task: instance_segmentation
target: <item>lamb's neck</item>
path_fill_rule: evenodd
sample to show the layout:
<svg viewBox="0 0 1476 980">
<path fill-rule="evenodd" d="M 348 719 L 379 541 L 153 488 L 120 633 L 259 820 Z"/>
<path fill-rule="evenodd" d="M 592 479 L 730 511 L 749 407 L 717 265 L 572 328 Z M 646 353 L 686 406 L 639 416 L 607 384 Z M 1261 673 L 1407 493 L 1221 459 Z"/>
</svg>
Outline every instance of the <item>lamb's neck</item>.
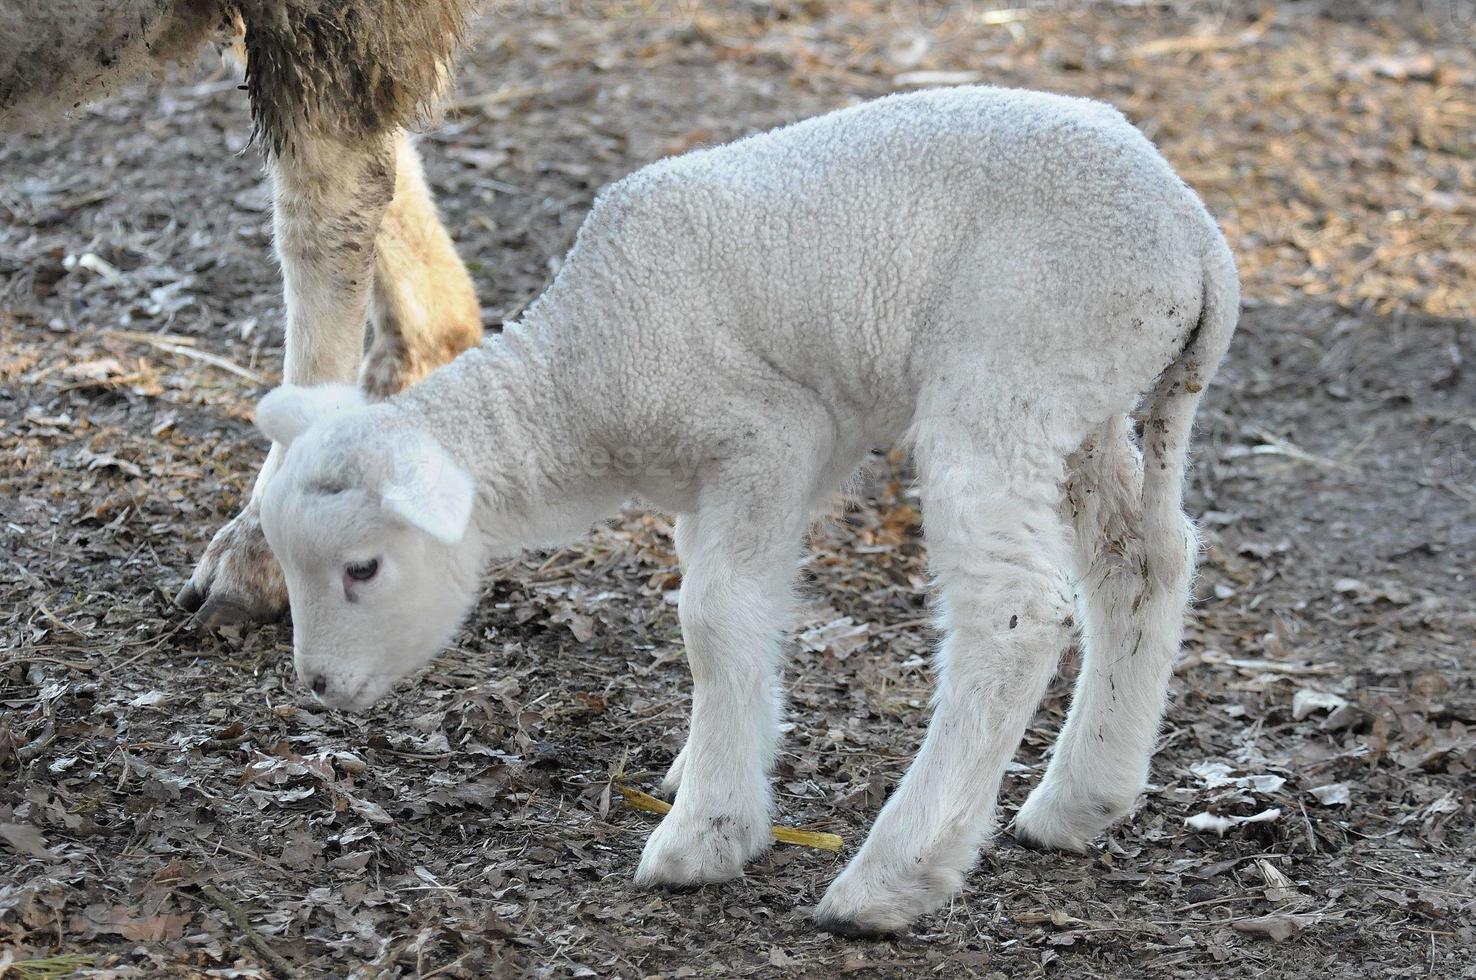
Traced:
<svg viewBox="0 0 1476 980">
<path fill-rule="evenodd" d="M 438 441 L 472 476 L 479 492 L 474 519 L 495 552 L 556 544 L 583 533 L 590 524 L 616 509 L 631 492 L 589 467 L 592 421 L 579 403 L 589 394 L 590 378 L 577 362 L 578 345 L 560 344 L 533 324 L 514 324 L 479 348 L 467 352 L 400 397 L 410 422 Z"/>
</svg>

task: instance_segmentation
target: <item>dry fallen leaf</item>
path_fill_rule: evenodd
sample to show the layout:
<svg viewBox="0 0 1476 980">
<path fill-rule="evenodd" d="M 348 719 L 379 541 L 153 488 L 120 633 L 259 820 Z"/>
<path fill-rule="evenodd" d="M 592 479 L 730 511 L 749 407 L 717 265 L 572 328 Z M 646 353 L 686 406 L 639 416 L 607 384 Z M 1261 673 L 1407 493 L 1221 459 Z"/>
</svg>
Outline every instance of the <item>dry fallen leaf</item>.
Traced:
<svg viewBox="0 0 1476 980">
<path fill-rule="evenodd" d="M 1199 831 L 1213 831 L 1221 837 L 1229 830 L 1237 826 L 1253 823 L 1272 822 L 1280 818 L 1282 811 L 1278 808 L 1272 808 L 1260 812 L 1252 816 L 1224 816 L 1205 812 L 1193 815 L 1185 819 L 1185 825 L 1191 829 Z"/>
<path fill-rule="evenodd" d="M 1232 925 L 1235 930 L 1248 934 L 1265 936 L 1279 943 L 1319 921 L 1321 917 L 1313 914 L 1296 914 L 1284 913 L 1252 918 L 1235 920 Z"/>
<path fill-rule="evenodd" d="M 1307 688 L 1303 688 L 1296 691 L 1293 697 L 1292 716 L 1295 721 L 1301 721 L 1315 711 L 1322 710 L 1333 712 L 1349 703 L 1340 696 Z"/>
<path fill-rule="evenodd" d="M 0 836 L 17 851 L 28 856 L 49 860 L 55 860 L 57 855 L 48 848 L 46 840 L 38 829 L 27 824 L 0 823 Z"/>
<path fill-rule="evenodd" d="M 824 624 L 815 626 L 798 634 L 795 638 L 802 648 L 818 652 L 827 652 L 838 660 L 845 660 L 853 653 L 865 647 L 870 633 L 870 625 L 866 623 L 855 623 L 851 617 L 844 616 Z"/>
<path fill-rule="evenodd" d="M 1268 860 L 1264 858 L 1258 858 L 1255 863 L 1265 885 L 1263 894 L 1267 901 L 1274 902 L 1281 902 L 1293 897 L 1297 894 L 1296 884 Z"/>
<path fill-rule="evenodd" d="M 379 825 L 390 825 L 396 821 L 377 803 L 355 797 L 351 797 L 348 802 L 351 809 L 366 819 L 371 823 Z"/>
<path fill-rule="evenodd" d="M 1228 786 L 1262 794 L 1276 793 L 1286 782 L 1285 778 L 1271 774 L 1256 774 L 1241 776 L 1232 775 L 1234 768 L 1225 763 L 1205 761 L 1194 764 L 1189 767 L 1191 771 L 1205 781 L 1207 789 L 1211 790 Z"/>
<path fill-rule="evenodd" d="M 1350 802 L 1350 788 L 1347 783 L 1339 782 L 1311 788 L 1307 791 L 1325 806 L 1344 805 Z"/>
</svg>

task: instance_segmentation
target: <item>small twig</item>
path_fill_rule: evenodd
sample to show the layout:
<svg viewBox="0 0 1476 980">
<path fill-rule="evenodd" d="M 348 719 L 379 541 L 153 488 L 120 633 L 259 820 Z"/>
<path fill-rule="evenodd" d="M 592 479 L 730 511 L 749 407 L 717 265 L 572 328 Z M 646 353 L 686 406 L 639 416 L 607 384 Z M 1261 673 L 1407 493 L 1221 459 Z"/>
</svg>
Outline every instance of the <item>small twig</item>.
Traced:
<svg viewBox="0 0 1476 980">
<path fill-rule="evenodd" d="M 236 748 L 255 737 L 254 733 L 247 731 L 238 735 L 227 738 L 208 738 L 197 746 L 201 751 L 222 751 Z"/>
<path fill-rule="evenodd" d="M 1141 44 L 1131 50 L 1128 55 L 1137 58 L 1149 58 L 1165 55 L 1185 53 L 1202 53 L 1234 49 L 1259 43 L 1275 19 L 1275 11 L 1264 15 L 1246 29 L 1235 34 L 1221 35 L 1193 35 L 1181 37 L 1160 39 Z"/>
<path fill-rule="evenodd" d="M 1228 666 L 1244 672 L 1252 672 L 1287 675 L 1323 675 L 1337 673 L 1339 668 L 1332 664 L 1307 664 L 1248 658 L 1235 658 L 1213 655 L 1214 651 L 1207 650 L 1202 658 L 1204 663 L 1214 666 Z"/>
<path fill-rule="evenodd" d="M 449 973 L 461 965 L 471 954 L 465 953 L 454 960 L 427 973 L 421 974 L 421 980 L 430 980 L 430 978 Z"/>
<path fill-rule="evenodd" d="M 504 308 L 505 309 L 494 316 L 498 322 L 510 322 L 523 313 L 528 306 L 543 290 L 545 284 L 541 283 L 525 294 L 514 303 Z"/>
<path fill-rule="evenodd" d="M 85 632 L 69 624 L 62 621 L 42 603 L 37 602 L 36 610 L 41 616 L 58 629 L 84 639 L 89 638 Z"/>
<path fill-rule="evenodd" d="M 456 100 L 451 107 L 458 112 L 466 112 L 491 108 L 507 102 L 539 96 L 553 89 L 552 85 L 540 83 L 507 83 L 488 93 Z"/>
<path fill-rule="evenodd" d="M 95 665 L 43 656 L 16 655 L 14 656 L 7 656 L 0 660 L 0 664 L 51 663 L 82 672 L 92 672 L 96 670 Z M 66 649 L 81 649 L 83 648 L 69 647 Z"/>
<path fill-rule="evenodd" d="M 244 911 L 212 885 L 200 884 L 199 889 L 200 893 L 218 908 L 226 913 L 250 945 L 266 962 L 272 973 L 281 978 L 292 978 L 297 975 L 291 964 L 273 949 L 252 925 Z"/>
<path fill-rule="evenodd" d="M 1255 894 L 1253 895 L 1243 895 L 1221 896 L 1211 899 L 1194 903 L 1171 910 L 1175 914 L 1181 915 L 1189 911 L 1209 906 L 1234 904 L 1245 902 L 1260 902 L 1265 900 L 1262 895 Z M 1182 921 L 1196 921 L 1194 920 L 1178 920 Z"/>
<path fill-rule="evenodd" d="M 1298 803 L 1310 849 L 1315 854 L 1319 852 L 1314 828 L 1307 813 L 1304 803 L 1299 798 Z"/>
<path fill-rule="evenodd" d="M 270 869 L 287 878 L 293 877 L 293 873 L 283 865 L 259 854 L 233 847 L 217 840 L 212 843 L 216 851 L 224 851 L 252 861 L 259 865 Z"/>
<path fill-rule="evenodd" d="M 1255 446 L 1251 450 L 1252 455 L 1279 455 L 1325 469 L 1349 471 L 1354 468 L 1348 463 L 1315 455 L 1290 442 L 1266 430 L 1258 429 L 1253 432 L 1262 441 L 1262 445 Z M 1356 455 L 1361 447 L 1357 447 L 1350 455 Z"/>
<path fill-rule="evenodd" d="M 56 733 L 54 716 L 48 702 L 45 709 L 45 722 L 42 732 L 36 739 L 14 750 L 15 757 L 23 765 L 33 761 L 40 756 L 50 743 L 54 740 Z"/>
<path fill-rule="evenodd" d="M 146 344 L 163 351 L 197 360 L 236 375 L 261 386 L 269 386 L 270 382 L 261 375 L 222 356 L 198 349 L 169 335 L 159 335 L 130 331 L 112 330 L 108 334 L 123 340 Z"/>
<path fill-rule="evenodd" d="M 832 833 L 808 831 L 782 826 L 773 826 L 771 830 L 773 838 L 779 842 L 835 852 L 841 851 L 844 842 L 840 836 Z M 617 782 L 614 788 L 621 793 L 628 805 L 635 809 L 664 816 L 673 808 L 671 804 Z"/>
</svg>

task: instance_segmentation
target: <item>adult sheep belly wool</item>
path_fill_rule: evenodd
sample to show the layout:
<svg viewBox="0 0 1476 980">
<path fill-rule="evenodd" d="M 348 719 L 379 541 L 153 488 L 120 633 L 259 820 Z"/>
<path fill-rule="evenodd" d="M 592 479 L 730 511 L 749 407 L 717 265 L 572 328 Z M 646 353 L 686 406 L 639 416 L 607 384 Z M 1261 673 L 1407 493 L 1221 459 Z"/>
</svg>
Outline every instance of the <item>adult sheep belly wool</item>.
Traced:
<svg viewBox="0 0 1476 980">
<path fill-rule="evenodd" d="M 684 577 L 679 612 L 695 686 L 689 741 L 666 778 L 676 804 L 649 840 L 635 878 L 644 885 L 687 885 L 733 878 L 770 840 L 768 769 L 778 745 L 779 670 L 797 560 L 806 527 L 874 446 L 906 442 L 916 453 L 929 556 L 940 594 L 939 688 L 927 741 L 858 853 L 815 910 L 820 925 L 846 934 L 896 930 L 948 899 L 992 829 L 999 779 L 1078 621 L 1086 657 L 1072 709 L 1046 775 L 1015 820 L 1019 837 L 1075 849 L 1130 809 L 1145 782 L 1191 578 L 1195 535 L 1179 509 L 1193 413 L 1231 338 L 1239 308 L 1235 264 L 1213 220 L 1148 141 L 1110 106 L 1033 92 L 967 88 L 893 97 L 647 167 L 601 194 L 555 282 L 517 325 L 388 402 L 369 406 L 352 388 L 280 388 L 260 404 L 260 428 L 290 449 L 264 496 L 262 523 L 287 576 L 298 674 L 326 704 L 362 708 L 439 650 L 473 604 L 488 559 L 576 535 L 632 497 L 674 512 Z M 1143 400 L 1141 439 L 1127 416 Z"/>
</svg>

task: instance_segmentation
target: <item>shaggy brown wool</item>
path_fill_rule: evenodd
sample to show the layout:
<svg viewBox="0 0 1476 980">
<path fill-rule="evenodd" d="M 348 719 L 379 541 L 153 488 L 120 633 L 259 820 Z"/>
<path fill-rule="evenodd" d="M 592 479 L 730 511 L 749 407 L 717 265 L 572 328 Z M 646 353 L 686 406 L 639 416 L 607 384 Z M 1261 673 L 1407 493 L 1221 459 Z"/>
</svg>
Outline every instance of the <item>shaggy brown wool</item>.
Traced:
<svg viewBox="0 0 1476 980">
<path fill-rule="evenodd" d="M 99 96 L 174 59 L 191 54 L 212 37 L 224 41 L 244 33 L 248 85 L 257 132 L 271 150 L 278 153 L 299 127 L 346 142 L 359 142 L 430 117 L 445 85 L 471 0 L 129 0 L 105 5 L 91 0 L 0 0 L 0 128 L 11 128 Z"/>
<path fill-rule="evenodd" d="M 449 79 L 452 60 L 471 0 L 240 0 L 234 5 L 244 22 L 248 86 L 258 133 L 273 151 L 280 151 L 298 126 L 351 143 L 426 120 Z"/>
<path fill-rule="evenodd" d="M 230 23 L 221 5 L 213 0 L 119 0 L 110 4 L 91 0 L 0 0 L 0 130 L 39 123 L 49 116 L 110 92 L 133 78 L 158 70 L 163 63 L 195 51 L 218 29 L 223 35 Z"/>
</svg>

